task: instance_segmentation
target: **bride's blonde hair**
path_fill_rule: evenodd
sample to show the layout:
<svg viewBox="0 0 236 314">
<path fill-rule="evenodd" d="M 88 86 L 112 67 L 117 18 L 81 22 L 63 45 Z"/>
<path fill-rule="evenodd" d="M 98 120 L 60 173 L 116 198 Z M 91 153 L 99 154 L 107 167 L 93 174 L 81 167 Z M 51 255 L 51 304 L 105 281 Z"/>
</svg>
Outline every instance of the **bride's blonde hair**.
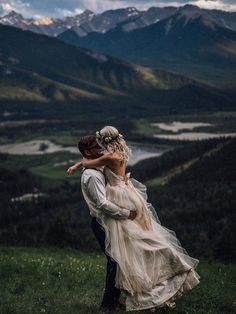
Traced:
<svg viewBox="0 0 236 314">
<path fill-rule="evenodd" d="M 131 151 L 129 147 L 127 145 L 123 137 L 115 127 L 111 126 L 105 126 L 105 127 L 101 129 L 102 130 L 96 132 L 96 139 L 99 145 L 107 152 L 117 152 L 121 153 L 123 159 L 127 161 L 128 161 Z"/>
</svg>

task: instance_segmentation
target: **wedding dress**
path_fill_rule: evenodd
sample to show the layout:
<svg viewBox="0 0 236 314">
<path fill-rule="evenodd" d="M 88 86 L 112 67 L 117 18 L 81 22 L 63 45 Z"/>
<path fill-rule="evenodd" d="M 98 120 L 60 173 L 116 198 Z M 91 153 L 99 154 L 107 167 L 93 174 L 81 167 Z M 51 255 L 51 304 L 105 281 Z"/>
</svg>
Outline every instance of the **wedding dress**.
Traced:
<svg viewBox="0 0 236 314">
<path fill-rule="evenodd" d="M 116 287 L 124 292 L 126 311 L 138 310 L 166 306 L 170 307 L 175 304 L 174 300 L 182 295 L 185 291 L 190 290 L 196 286 L 199 282 L 200 277 L 195 270 L 199 261 L 189 256 L 187 252 L 183 249 L 174 232 L 162 226 L 152 206 L 147 201 L 146 187 L 135 179 L 125 178 L 114 173 L 106 166 L 104 172 L 107 181 L 106 190 L 108 199 L 123 208 L 137 211 L 137 217 L 133 220 L 127 219 L 121 220 L 117 220 L 104 215 L 98 220 L 105 231 L 106 237 L 106 251 L 117 264 L 116 283 Z"/>
</svg>

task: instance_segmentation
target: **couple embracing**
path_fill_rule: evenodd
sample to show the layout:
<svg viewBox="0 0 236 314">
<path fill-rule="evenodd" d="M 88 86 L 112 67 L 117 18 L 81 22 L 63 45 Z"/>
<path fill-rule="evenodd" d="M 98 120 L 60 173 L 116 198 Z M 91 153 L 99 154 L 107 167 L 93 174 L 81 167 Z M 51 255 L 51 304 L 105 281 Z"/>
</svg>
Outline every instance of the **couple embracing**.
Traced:
<svg viewBox="0 0 236 314">
<path fill-rule="evenodd" d="M 77 169 L 82 168 L 81 185 L 83 195 L 90 211 L 92 229 L 107 258 L 107 270 L 105 291 L 101 305 L 101 309 L 113 310 L 124 307 L 128 311 L 148 309 L 152 311 L 161 307 L 175 307 L 175 300 L 197 285 L 200 277 L 195 269 L 199 261 L 189 256 L 176 237 L 175 232 L 161 225 L 155 210 L 147 200 L 146 187 L 142 184 L 129 176 L 125 171 L 130 154 L 130 150 L 123 137 L 115 127 L 107 126 L 97 132 L 95 136 L 86 136 L 81 138 L 78 144 L 79 149 L 84 158 L 66 171 L 72 175 Z"/>
</svg>

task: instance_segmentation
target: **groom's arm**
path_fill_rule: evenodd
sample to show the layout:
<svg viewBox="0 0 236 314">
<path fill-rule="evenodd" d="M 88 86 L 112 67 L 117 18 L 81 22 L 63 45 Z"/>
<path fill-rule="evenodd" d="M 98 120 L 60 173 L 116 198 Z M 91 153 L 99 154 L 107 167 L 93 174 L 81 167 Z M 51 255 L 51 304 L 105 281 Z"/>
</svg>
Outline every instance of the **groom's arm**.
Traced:
<svg viewBox="0 0 236 314">
<path fill-rule="evenodd" d="M 110 201 L 106 198 L 105 179 L 103 174 L 98 172 L 99 171 L 94 170 L 92 176 L 91 173 L 86 173 L 87 171 L 84 172 L 83 177 L 83 182 L 82 182 L 85 186 L 86 191 L 90 201 L 93 203 L 96 208 L 103 211 L 108 215 L 114 218 L 115 219 L 128 219 L 130 215 L 130 210 L 123 208 L 120 207 Z"/>
</svg>

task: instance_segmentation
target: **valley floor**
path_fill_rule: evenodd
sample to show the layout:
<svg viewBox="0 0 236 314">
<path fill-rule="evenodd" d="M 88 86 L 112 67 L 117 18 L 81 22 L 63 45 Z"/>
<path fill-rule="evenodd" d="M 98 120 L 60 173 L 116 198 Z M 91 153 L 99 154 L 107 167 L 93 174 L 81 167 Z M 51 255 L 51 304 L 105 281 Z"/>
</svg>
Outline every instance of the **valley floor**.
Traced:
<svg viewBox="0 0 236 314">
<path fill-rule="evenodd" d="M 3 247 L 0 250 L 0 276 L 1 280 L 0 293 L 0 314 L 29 314 L 52 313 L 88 314 L 101 313 L 98 309 L 99 303 L 102 297 L 104 285 L 105 267 L 105 257 L 98 252 L 82 252 L 78 250 L 66 249 L 44 248 L 25 248 Z M 205 261 L 201 260 L 198 269 L 201 279 L 201 284 L 191 292 L 178 301 L 176 309 L 172 310 L 160 310 L 155 313 L 187 313 L 191 314 L 220 313 L 235 313 L 236 307 L 236 299 L 234 293 L 235 289 L 236 265 Z M 118 314 L 125 313 L 125 311 L 117 311 Z M 151 313 L 148 311 L 142 311 L 141 313 Z"/>
</svg>

